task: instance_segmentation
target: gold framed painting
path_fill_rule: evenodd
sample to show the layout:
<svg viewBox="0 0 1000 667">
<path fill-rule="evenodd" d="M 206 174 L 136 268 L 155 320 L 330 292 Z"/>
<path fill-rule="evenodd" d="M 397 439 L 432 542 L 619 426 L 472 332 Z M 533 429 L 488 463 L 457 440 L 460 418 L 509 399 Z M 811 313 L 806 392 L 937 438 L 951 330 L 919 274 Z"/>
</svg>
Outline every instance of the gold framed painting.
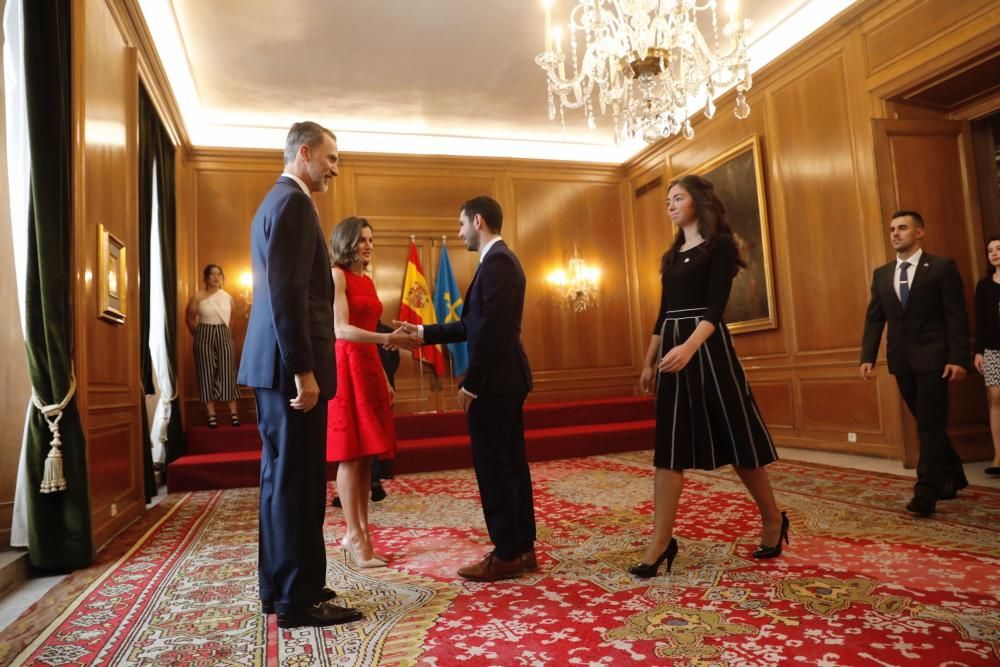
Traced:
<svg viewBox="0 0 1000 667">
<path fill-rule="evenodd" d="M 98 224 L 98 263 L 97 278 L 98 300 L 98 317 L 119 324 L 124 324 L 126 319 L 127 287 L 127 269 L 125 244 L 101 224 Z"/>
<path fill-rule="evenodd" d="M 726 207 L 728 220 L 741 253 L 748 265 L 734 278 L 731 294 L 724 318 L 730 331 L 736 333 L 778 328 L 772 271 L 768 221 L 759 136 L 754 134 L 715 157 L 682 175 L 697 174 L 713 183 L 716 193 Z"/>
</svg>

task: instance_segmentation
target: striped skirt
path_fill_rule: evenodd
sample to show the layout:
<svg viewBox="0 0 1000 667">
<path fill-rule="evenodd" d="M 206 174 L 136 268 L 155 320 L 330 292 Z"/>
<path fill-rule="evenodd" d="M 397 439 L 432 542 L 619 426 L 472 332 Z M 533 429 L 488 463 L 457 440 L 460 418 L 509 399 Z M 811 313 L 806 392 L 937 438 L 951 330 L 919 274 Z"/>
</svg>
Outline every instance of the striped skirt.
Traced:
<svg viewBox="0 0 1000 667">
<path fill-rule="evenodd" d="M 201 402 L 220 401 L 236 401 L 239 397 L 236 376 L 236 368 L 234 360 L 234 344 L 230 328 L 223 324 L 214 325 L 206 324 L 198 324 L 195 331 L 194 350 Z"/>
<path fill-rule="evenodd" d="M 749 468 L 765 465 L 777 459 L 776 450 L 751 393 L 742 367 L 735 353 L 730 335 L 724 323 L 720 322 L 716 329 L 679 373 L 658 373 L 656 391 L 656 433 L 654 463 L 655 467 L 677 470 L 692 468 L 710 470 L 729 464 Z M 673 347 L 684 342 L 701 322 L 705 308 L 667 311 L 661 333 L 660 359 Z"/>
</svg>

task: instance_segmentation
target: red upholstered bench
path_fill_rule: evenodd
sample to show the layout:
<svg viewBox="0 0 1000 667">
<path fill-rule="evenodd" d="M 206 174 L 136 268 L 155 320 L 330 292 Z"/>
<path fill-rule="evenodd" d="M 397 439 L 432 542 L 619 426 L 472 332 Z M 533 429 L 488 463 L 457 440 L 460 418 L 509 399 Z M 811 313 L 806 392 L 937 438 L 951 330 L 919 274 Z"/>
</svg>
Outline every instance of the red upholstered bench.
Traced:
<svg viewBox="0 0 1000 667">
<path fill-rule="evenodd" d="M 529 462 L 653 448 L 654 423 L 652 399 L 627 397 L 551 404 L 530 404 L 525 407 L 526 445 Z M 168 487 L 171 492 L 209 489 L 257 486 L 259 482 L 260 440 L 255 424 L 232 429 L 222 426 L 218 429 L 194 428 L 188 434 L 189 454 L 171 463 L 168 469 Z M 464 413 L 457 412 L 405 415 L 395 419 L 400 446 L 391 467 L 397 474 L 472 467 L 472 458 Z M 337 464 L 328 461 L 328 477 L 333 478 Z"/>
</svg>

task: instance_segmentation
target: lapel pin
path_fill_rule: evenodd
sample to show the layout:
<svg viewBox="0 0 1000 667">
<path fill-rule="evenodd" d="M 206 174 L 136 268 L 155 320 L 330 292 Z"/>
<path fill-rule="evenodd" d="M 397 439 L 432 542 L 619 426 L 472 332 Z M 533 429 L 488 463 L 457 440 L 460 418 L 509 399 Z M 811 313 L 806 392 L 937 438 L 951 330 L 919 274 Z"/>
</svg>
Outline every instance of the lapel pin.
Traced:
<svg viewBox="0 0 1000 667">
<path fill-rule="evenodd" d="M 688 263 L 690 260 L 690 258 L 685 258 L 684 261 L 684 263 Z"/>
</svg>

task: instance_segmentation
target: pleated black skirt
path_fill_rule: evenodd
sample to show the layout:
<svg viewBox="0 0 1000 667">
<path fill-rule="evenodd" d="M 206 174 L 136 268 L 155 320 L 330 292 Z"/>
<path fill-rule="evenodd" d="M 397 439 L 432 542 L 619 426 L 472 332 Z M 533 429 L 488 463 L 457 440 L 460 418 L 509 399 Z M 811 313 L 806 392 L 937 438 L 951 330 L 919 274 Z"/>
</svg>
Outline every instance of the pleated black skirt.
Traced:
<svg viewBox="0 0 1000 667">
<path fill-rule="evenodd" d="M 753 469 L 775 461 L 778 454 L 751 393 L 742 367 L 735 353 L 730 335 L 724 323 L 720 322 L 715 331 L 705 342 L 680 373 L 659 373 L 657 377 L 656 398 L 656 433 L 654 463 L 655 467 L 677 470 L 692 468 L 711 470 L 730 464 Z M 705 308 L 668 311 L 662 327 L 660 357 L 689 337 L 702 319 Z"/>
</svg>

